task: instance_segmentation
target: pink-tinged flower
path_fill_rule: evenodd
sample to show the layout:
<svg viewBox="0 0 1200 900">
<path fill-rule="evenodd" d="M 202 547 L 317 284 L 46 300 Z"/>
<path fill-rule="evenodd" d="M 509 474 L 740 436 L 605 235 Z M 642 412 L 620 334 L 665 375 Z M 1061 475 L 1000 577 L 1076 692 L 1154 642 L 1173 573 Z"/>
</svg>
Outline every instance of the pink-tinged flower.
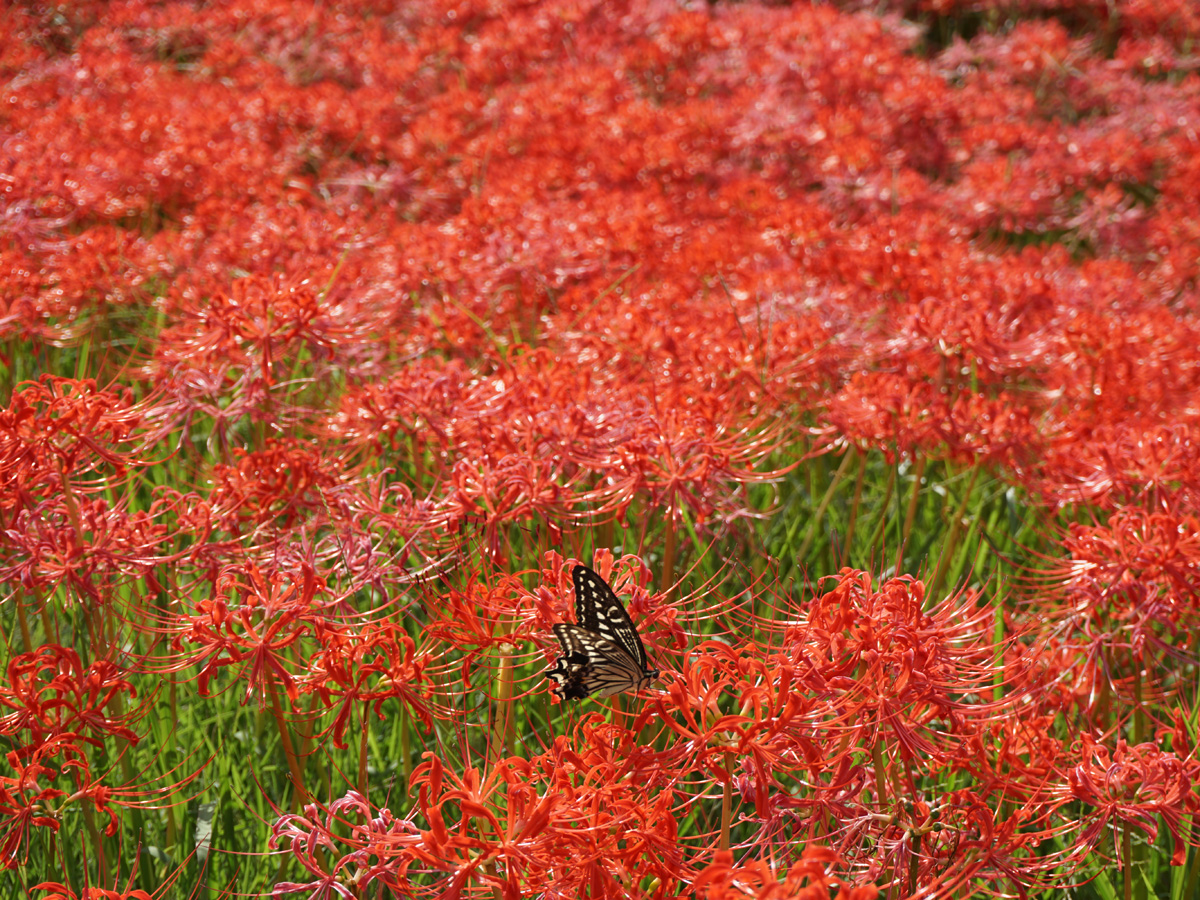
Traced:
<svg viewBox="0 0 1200 900">
<path fill-rule="evenodd" d="M 281 897 L 296 893 L 324 900 L 334 897 L 356 898 L 369 889 L 402 891 L 408 886 L 407 870 L 411 862 L 405 853 L 421 841 L 421 832 L 409 821 L 397 820 L 387 808 L 374 809 L 360 793 L 351 791 L 325 808 L 317 804 L 306 804 L 303 814 L 284 814 L 272 824 L 270 848 L 283 848 L 310 878 L 307 882 L 285 881 L 274 885 L 272 897 Z"/>
</svg>

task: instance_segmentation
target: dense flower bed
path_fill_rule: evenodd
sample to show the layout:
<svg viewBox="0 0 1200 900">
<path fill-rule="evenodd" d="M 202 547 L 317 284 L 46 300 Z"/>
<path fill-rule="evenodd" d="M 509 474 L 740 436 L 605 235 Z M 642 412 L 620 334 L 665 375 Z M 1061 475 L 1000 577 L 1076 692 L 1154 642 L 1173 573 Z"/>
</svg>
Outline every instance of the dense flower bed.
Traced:
<svg viewBox="0 0 1200 900">
<path fill-rule="evenodd" d="M 1079 896 L 1193 896 L 1200 871 L 1196 668 L 1200 542 L 1200 12 L 1192 0 L 891 0 L 818 4 L 666 0 L 443 0 L 159 2 L 10 3 L 0 14 L 0 621 L 4 674 L 0 689 L 0 861 L 34 897 L 311 896 L 820 898 L 1026 896 L 1086 882 Z M 615 701 L 552 704 L 541 671 L 557 655 L 550 625 L 573 619 L 572 560 L 611 577 L 664 676 L 653 689 Z"/>
</svg>

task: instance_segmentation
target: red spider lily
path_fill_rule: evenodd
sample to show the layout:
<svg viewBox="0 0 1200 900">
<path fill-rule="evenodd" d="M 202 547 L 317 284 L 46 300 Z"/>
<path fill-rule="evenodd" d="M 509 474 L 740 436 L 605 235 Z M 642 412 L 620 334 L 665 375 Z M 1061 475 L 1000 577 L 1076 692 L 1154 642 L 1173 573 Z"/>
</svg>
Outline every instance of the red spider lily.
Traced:
<svg viewBox="0 0 1200 900">
<path fill-rule="evenodd" d="M 1077 594 L 1092 594 L 1099 601 L 1123 593 L 1137 582 L 1166 607 L 1154 612 L 1155 617 L 1176 622 L 1200 605 L 1200 579 L 1195 571 L 1200 556 L 1200 518 L 1194 514 L 1151 513 L 1136 509 L 1116 510 L 1103 527 L 1073 526 L 1062 543 L 1068 555 L 1066 589 Z"/>
<path fill-rule="evenodd" d="M 1080 829 L 1074 852 L 1080 860 L 1119 824 L 1141 830 L 1152 843 L 1157 837 L 1160 817 L 1171 835 L 1175 846 L 1172 865 L 1184 865 L 1190 839 L 1185 839 L 1183 817 L 1196 812 L 1200 806 L 1193 792 L 1200 766 L 1195 760 L 1163 751 L 1156 743 L 1145 743 L 1130 747 L 1121 739 L 1112 750 L 1084 736 L 1079 751 L 1080 763 L 1070 770 L 1063 797 L 1082 801 L 1086 810 L 1074 827 Z"/>
<path fill-rule="evenodd" d="M 720 781 L 728 781 L 726 754 L 733 753 L 753 775 L 743 782 L 744 795 L 754 802 L 757 815 L 765 821 L 773 817 L 772 769 L 807 766 L 814 775 L 831 763 L 817 742 L 817 735 L 810 725 L 814 701 L 797 690 L 796 668 L 783 658 L 772 658 L 749 646 L 737 650 L 715 640 L 697 646 L 681 673 L 682 678 L 669 686 L 661 712 L 673 711 L 675 716 L 664 716 L 664 724 L 682 737 L 695 756 L 687 761 L 687 768 L 704 768 Z"/>
<path fill-rule="evenodd" d="M 183 651 L 186 658 L 175 667 L 202 662 L 197 684 L 201 695 L 207 694 L 209 683 L 219 669 L 230 666 L 245 667 L 246 692 L 243 703 L 257 695 L 260 705 L 265 705 L 276 684 L 281 685 L 291 701 L 298 697 L 294 674 L 298 663 L 284 652 L 312 633 L 324 619 L 323 603 L 317 598 L 327 593 L 327 585 L 308 567 L 297 576 L 278 571 L 265 573 L 252 563 L 239 569 L 229 569 L 218 579 L 218 589 L 230 597 L 199 601 L 194 614 L 182 616 L 172 641 L 173 648 Z"/>
<path fill-rule="evenodd" d="M 180 791 L 199 775 L 203 766 L 176 779 L 174 769 L 155 777 L 155 781 L 111 786 L 93 774 L 92 767 L 81 745 L 100 742 L 71 732 L 62 732 L 46 738 L 23 753 L 9 752 L 5 759 L 14 776 L 0 775 L 0 865 L 6 868 L 25 865 L 30 829 L 36 826 L 59 832 L 64 811 L 73 804 L 83 804 L 107 817 L 105 834 L 112 837 L 118 833 L 119 821 L 115 807 L 164 809 L 164 801 Z M 41 786 L 42 779 L 53 782 L 70 778 L 71 786 Z"/>
<path fill-rule="evenodd" d="M 20 6 L 0 16 L 5 94 L 0 169 L 0 352 L 13 372 L 44 365 L 119 368 L 134 393 L 73 380 L 21 385 L 0 418 L 0 577 L 91 617 L 93 647 L 115 614 L 148 642 L 169 632 L 173 654 L 152 643 L 141 667 L 151 674 L 196 663 L 203 692 L 226 667 L 264 697 L 280 682 L 343 742 L 352 704 L 396 696 L 409 713 L 471 744 L 479 710 L 529 722 L 529 760 L 489 754 L 487 768 L 445 759 L 439 787 L 427 768 L 410 828 L 387 820 L 359 846 L 339 844 L 347 821 L 384 819 L 360 797 L 294 828 L 326 834 L 336 865 L 305 855 L 314 891 L 510 894 L 676 895 L 712 862 L 706 889 L 734 896 L 887 889 L 929 896 L 1029 891 L 1103 864 L 1089 828 L 1145 829 L 1153 815 L 1186 815 L 1191 750 L 1147 751 L 1141 735 L 1173 713 L 1195 610 L 1197 323 L 1200 157 L 1195 151 L 1197 14 L 1189 0 L 1023 0 L 1010 28 L 957 31 L 944 13 L 1011 11 L 1012 0 L 893 0 L 805 4 L 462 0 L 183 3 L 115 2 Z M 780 475 L 794 458 L 844 445 L 987 465 L 1038 518 L 1072 507 L 1067 558 L 1013 610 L 985 610 L 971 591 L 943 600 L 910 579 L 875 583 L 852 571 L 807 603 L 760 614 L 761 584 L 735 598 L 647 591 L 648 571 L 623 560 L 618 587 L 668 676 L 634 718 L 584 716 L 565 741 L 539 737 L 549 723 L 511 689 L 549 623 L 572 618 L 561 558 L 545 555 L 536 592 L 492 575 L 503 559 L 532 566 L 523 528 L 568 529 L 591 518 L 667 519 L 664 583 L 674 582 L 674 528 L 684 516 L 712 533 L 753 512 L 745 486 Z M 44 653 L 11 669 L 3 718 L 30 766 L 44 732 L 46 774 L 7 797 L 14 829 L 34 830 L 42 784 L 109 816 L 117 805 L 91 756 L 129 740 L 115 703 L 140 676 Z M 193 494 L 160 488 L 161 503 L 135 514 L 147 446 L 209 438 Z M 487 567 L 401 611 L 415 577 L 481 520 Z M 1064 726 L 1134 745 L 1084 756 L 1064 746 Z M 152 619 L 139 607 L 140 579 L 166 606 Z M 922 38 L 912 13 L 936 13 L 943 28 Z M 732 831 L 738 857 L 712 857 Z M 818 443 L 792 449 L 801 421 Z M 820 843 L 839 858 L 799 857 Z M 1021 637 L 993 647 L 993 628 Z M 364 612 L 363 595 L 393 598 Z"/>
<path fill-rule="evenodd" d="M 908 576 L 893 578 L 874 589 L 868 574 L 844 569 L 833 589 L 815 598 L 799 621 L 789 623 L 784 638 L 784 651 L 808 670 L 802 677 L 825 701 L 833 728 L 848 728 L 855 738 L 873 742 L 885 731 L 909 757 L 938 758 L 942 753 L 921 734 L 932 730 L 931 723 L 942 719 L 951 734 L 964 728 L 968 707 L 958 697 L 982 692 L 993 676 L 989 665 L 994 651 L 991 641 L 992 611 L 967 592 L 951 596 L 927 609 L 923 583 Z"/>
<path fill-rule="evenodd" d="M 156 503 L 148 510 L 131 514 L 120 508 L 111 508 L 105 499 L 55 497 L 18 513 L 4 535 L 16 561 L 6 566 L 0 565 L 0 577 L 20 583 L 27 589 L 39 594 L 50 593 L 59 586 L 65 586 L 72 596 L 96 608 L 105 606 L 107 593 L 127 578 L 144 578 L 150 592 L 160 588 L 153 574 L 154 566 L 178 557 L 162 552 L 170 531 L 160 518 L 166 504 Z"/>
<path fill-rule="evenodd" d="M 337 497 L 345 478 L 342 462 L 320 452 L 319 448 L 297 442 L 268 439 L 261 450 L 252 452 L 234 450 L 235 466 L 218 465 L 214 471 L 214 488 L 209 498 L 222 525 L 232 534 L 238 535 L 268 523 L 287 529 L 339 505 Z"/>
<path fill-rule="evenodd" d="M 82 888 L 82 893 L 77 894 L 64 884 L 53 882 L 43 882 L 33 886 L 31 890 L 52 892 L 39 899 L 42 900 L 153 900 L 150 894 L 144 891 L 127 886 L 124 890 L 89 887 Z"/>
<path fill-rule="evenodd" d="M 313 411 L 305 404 L 304 383 L 289 378 L 302 359 L 315 368 L 317 381 L 337 373 L 357 356 L 356 346 L 368 340 L 375 330 L 364 319 L 375 315 L 368 304 L 324 297 L 308 279 L 274 276 L 265 278 L 243 278 L 221 287 L 214 299 L 207 290 L 194 298 L 190 289 L 178 306 L 179 323 L 164 331 L 154 362 L 146 368 L 146 375 L 164 382 L 171 399 L 158 410 L 164 427 L 188 426 L 200 416 L 214 424 L 209 443 L 226 447 L 230 431 L 242 417 L 278 425 L 310 417 Z M 283 379 L 275 373 L 285 366 L 287 371 Z"/>
<path fill-rule="evenodd" d="M 114 715 L 108 707 L 120 704 L 119 696 L 136 697 L 136 691 L 124 672 L 110 660 L 99 660 L 85 667 L 74 649 L 57 645 L 46 645 L 31 653 L 18 655 L 9 662 L 7 669 L 8 683 L 0 688 L 0 705 L 12 711 L 0 718 L 0 732 L 20 742 L 19 756 L 24 756 L 44 746 L 48 740 L 65 735 L 100 746 L 105 738 L 112 734 L 136 745 L 140 737 L 130 727 L 147 712 L 145 707 Z"/>
<path fill-rule="evenodd" d="M 679 882 L 681 860 L 675 838 L 670 792 L 655 790 L 646 797 L 647 783 L 662 787 L 666 772 L 656 772 L 651 758 L 632 763 L 624 773 L 617 767 L 603 726 L 593 722 L 582 727 L 579 737 L 596 752 L 575 754 L 561 738 L 540 758 L 528 761 L 504 759 L 484 777 L 472 769 L 454 776 L 435 757 L 414 772 L 413 783 L 420 786 L 419 809 L 430 823 L 430 831 L 422 833 L 420 864 L 451 876 L 449 889 L 454 896 L 471 885 L 492 886 L 508 897 L 524 896 L 531 890 L 590 890 L 593 896 L 619 896 L 629 891 L 633 879 L 655 878 L 659 885 L 653 895 L 668 895 Z"/>
<path fill-rule="evenodd" d="M 1125 708 L 1142 717 L 1166 706 L 1179 686 L 1172 672 L 1180 658 L 1179 635 L 1188 633 L 1195 617 L 1196 587 L 1189 572 L 1198 549 L 1191 535 L 1194 516 L 1168 512 L 1150 513 L 1132 507 L 1112 511 L 1103 525 L 1072 525 L 1061 541 L 1068 558 L 1044 563 L 1045 575 L 1034 580 L 1041 590 L 1041 638 L 1012 669 L 1024 681 L 1031 697 L 1046 711 L 1057 708 L 1081 714 L 1102 732 L 1110 727 L 1113 710 Z"/>
<path fill-rule="evenodd" d="M 1130 504 L 1144 505 L 1148 512 L 1175 509 L 1182 511 L 1194 508 L 1200 498 L 1200 471 L 1194 463 L 1200 455 L 1200 435 L 1195 424 L 1186 421 L 1163 425 L 1118 421 L 1089 431 L 1089 440 L 1082 444 L 1076 440 L 1065 443 L 1061 451 L 1056 452 L 1048 469 L 1049 498 L 1058 504 L 1093 503 L 1107 509 Z"/>
<path fill-rule="evenodd" d="M 153 894 L 133 887 L 138 868 L 138 861 L 134 861 L 124 887 L 104 888 L 90 886 L 91 877 L 85 872 L 83 877 L 84 885 L 77 894 L 70 886 L 54 881 L 46 881 L 32 886 L 31 891 L 52 892 L 41 900 L 154 900 L 168 896 L 175 896 L 171 893 L 175 888 L 177 883 L 188 867 L 189 857 L 173 871 L 166 875 Z M 198 895 L 200 889 L 197 885 L 186 896 L 193 897 Z M 113 881 L 119 884 L 119 878 L 114 876 Z"/>
<path fill-rule="evenodd" d="M 457 776 L 433 756 L 414 772 L 413 783 L 418 786 L 418 812 L 429 828 L 418 828 L 413 821 L 397 822 L 386 809 L 373 814 L 365 800 L 354 791 L 322 813 L 316 806 L 307 807 L 305 817 L 285 816 L 275 822 L 273 846 L 286 841 L 304 869 L 317 877 L 304 886 L 330 896 L 372 883 L 449 897 L 491 889 L 513 899 L 534 890 L 564 890 L 589 885 L 595 896 L 619 895 L 632 878 L 656 876 L 663 885 L 656 896 L 672 890 L 680 873 L 667 790 L 648 801 L 636 773 L 619 774 L 600 734 L 607 728 L 591 724 L 580 735 L 610 761 L 574 754 L 562 738 L 543 756 L 531 761 L 509 759 L 498 762 L 485 776 L 472 768 Z M 337 862 L 322 862 L 316 848 L 334 852 Z M 301 890 L 299 882 L 276 886 L 280 893 Z"/>
<path fill-rule="evenodd" d="M 38 783 L 41 778 L 52 778 L 58 773 L 37 761 L 18 766 L 13 754 L 8 754 L 9 765 L 16 773 L 15 777 L 0 775 L 0 866 L 10 869 L 26 865 L 30 832 L 32 827 L 47 828 L 54 832 L 59 830 L 60 824 L 48 802 L 57 800 L 66 795 L 63 790 L 42 786 Z M 39 758 L 45 754 L 38 752 Z"/>
<path fill-rule="evenodd" d="M 515 643 L 512 625 L 507 624 L 504 614 L 505 609 L 518 610 L 523 598 L 529 595 L 520 586 L 507 581 L 495 587 L 489 587 L 474 580 L 473 576 L 463 590 L 452 590 L 436 599 L 432 617 L 426 629 L 426 638 L 434 642 L 442 642 L 464 654 L 461 663 L 462 677 L 466 680 L 478 657 L 492 648 Z"/>
<path fill-rule="evenodd" d="M 481 518 L 485 551 L 494 559 L 501 551 L 500 530 L 505 523 L 526 520 L 553 522 L 569 517 L 580 501 L 571 484 L 564 484 L 556 462 L 525 456 L 507 456 L 492 465 L 481 465 L 472 461 L 461 460 L 454 465 L 448 481 L 449 493 L 446 506 L 446 528 L 457 530 L 465 520 Z"/>
<path fill-rule="evenodd" d="M 180 311 L 187 316 L 183 323 L 165 334 L 165 343 L 177 357 L 173 362 L 207 370 L 215 363 L 220 367 L 233 366 L 236 370 L 254 365 L 268 390 L 278 381 L 273 373 L 278 361 L 285 361 L 302 348 L 319 355 L 327 354 L 330 337 L 322 334 L 322 327 L 331 324 L 323 314 L 318 292 L 310 282 L 276 277 L 270 278 L 248 277 L 232 282 L 228 294 L 206 297 L 203 303 Z"/>
<path fill-rule="evenodd" d="M 1134 508 L 1114 511 L 1104 526 L 1073 525 L 1062 543 L 1068 558 L 1047 568 L 1062 594 L 1063 616 L 1079 630 L 1078 642 L 1102 648 L 1127 647 L 1139 661 L 1149 651 L 1158 658 L 1178 653 L 1173 635 L 1191 630 L 1200 603 L 1200 584 L 1192 573 L 1200 556 L 1200 540 L 1196 538 L 1197 520 L 1196 515 L 1150 514 Z"/>
<path fill-rule="evenodd" d="M 365 628 L 355 634 L 343 634 L 330 630 L 321 635 L 321 651 L 310 659 L 307 673 L 300 678 L 300 689 L 305 692 L 315 691 L 321 698 L 325 707 L 337 711 L 329 730 L 337 747 L 346 747 L 344 734 L 356 701 L 362 703 L 364 708 L 373 704 L 377 718 L 383 720 L 383 701 L 394 697 L 428 729 L 432 727 L 432 717 L 428 703 L 429 679 L 426 670 L 430 661 L 428 653 L 418 653 L 412 638 L 395 625 L 385 623 Z"/>
<path fill-rule="evenodd" d="M 874 900 L 879 894 L 879 889 L 871 885 L 857 885 L 835 874 L 833 870 L 844 864 L 835 852 L 825 847 L 809 845 L 804 848 L 802 858 L 781 874 L 767 861 L 748 861 L 736 865 L 729 851 L 720 852 L 712 863 L 697 874 L 693 887 L 698 895 L 713 900 L 734 900 L 738 898 L 754 898 L 758 900 L 830 900 L 835 897 L 841 900 Z"/>
<path fill-rule="evenodd" d="M 596 504 L 591 514 L 623 513 L 638 495 L 653 505 L 689 507 L 702 520 L 717 507 L 734 508 L 727 485 L 767 480 L 778 474 L 754 470 L 782 441 L 771 429 L 754 425 L 726 426 L 720 408 L 692 402 L 689 410 L 680 413 L 663 400 L 667 413 L 654 414 L 641 397 L 630 397 L 626 386 L 593 384 L 587 373 L 537 352 L 513 360 L 497 375 L 467 384 L 461 368 L 422 366 L 415 374 L 395 379 L 384 391 L 366 386 L 355 400 L 369 405 L 366 413 L 388 433 L 399 430 L 417 436 L 416 420 L 429 423 L 436 448 L 435 465 L 451 486 L 448 511 L 451 526 L 470 516 L 483 514 L 490 551 L 496 552 L 498 530 L 505 521 L 552 520 L 584 514 L 587 504 Z M 588 492 L 579 486 L 584 472 L 590 472 L 602 485 Z M 346 403 L 338 419 L 349 422 L 354 413 Z"/>
<path fill-rule="evenodd" d="M 355 445 L 388 442 L 394 450 L 397 436 L 411 439 L 419 436 L 440 450 L 450 447 L 453 439 L 448 430 L 453 422 L 457 433 L 457 422 L 470 416 L 482 403 L 481 391 L 471 390 L 472 375 L 462 360 L 415 359 L 382 384 L 371 382 L 353 386 L 343 396 L 329 426 L 330 431 Z"/>
<path fill-rule="evenodd" d="M 759 829 L 754 844 L 772 845 L 799 840 L 828 843 L 869 881 L 894 878 L 953 894 L 955 887 L 997 871 L 1019 884 L 1032 883 L 1042 870 L 1027 857 L 1038 839 L 1017 828 L 1008 833 L 1007 845 L 988 844 L 988 852 L 959 856 L 957 846 L 974 846 L 981 829 L 994 830 L 995 806 L 1021 798 L 1046 797 L 1045 784 L 1051 773 L 1036 729 L 1009 717 L 1025 697 L 1018 690 L 1001 703 L 977 700 L 992 678 L 991 610 L 978 606 L 969 594 L 956 595 L 926 611 L 922 584 L 909 578 L 892 579 L 875 590 L 866 574 L 845 570 L 832 590 L 816 596 L 796 620 L 758 622 L 767 633 L 777 628 L 778 650 L 710 641 L 696 648 L 658 706 L 666 727 L 684 739 L 674 756 L 684 769 L 703 769 L 714 782 L 730 782 L 753 808 L 740 815 Z M 982 787 L 970 804 L 958 805 L 924 797 L 921 782 L 948 766 L 969 773 Z M 1003 734 L 1007 723 L 1018 733 Z"/>
<path fill-rule="evenodd" d="M 9 523 L 15 520 L 17 513 L 36 505 L 39 500 L 58 494 L 69 509 L 77 496 L 102 492 L 131 468 L 148 463 L 142 457 L 138 430 L 147 413 L 149 404 L 135 405 L 128 391 L 121 393 L 98 389 L 94 380 L 75 380 L 44 375 L 38 383 L 27 382 L 14 392 L 8 407 L 0 412 L 0 469 L 5 499 L 0 505 Z"/>
<path fill-rule="evenodd" d="M 1028 411 L 1021 409 L 1007 395 L 993 399 L 964 392 L 956 397 L 947 397 L 943 388 L 933 383 L 887 373 L 857 376 L 831 403 L 829 414 L 839 438 L 870 448 L 896 448 L 907 455 L 917 454 L 960 461 L 1013 463 L 1022 460 L 1039 438 Z"/>
<path fill-rule="evenodd" d="M 406 851 L 421 842 L 421 832 L 409 821 L 397 820 L 387 808 L 373 810 L 367 800 L 356 791 L 351 791 L 324 809 L 315 804 L 306 805 L 303 815 L 283 815 L 272 824 L 271 848 L 284 847 L 306 872 L 316 877 L 308 882 L 282 882 L 275 884 L 272 897 L 305 892 L 306 896 L 318 898 L 358 896 L 371 885 L 401 891 L 408 885 Z M 340 847 L 344 852 L 332 865 L 322 864 L 318 857 L 323 852 L 336 852 Z"/>
<path fill-rule="evenodd" d="M 593 491 L 601 511 L 612 511 L 623 520 L 635 497 L 643 496 L 651 506 L 670 511 L 673 520 L 675 511 L 688 509 L 697 521 L 704 522 L 718 510 L 731 511 L 730 485 L 769 481 L 782 475 L 790 467 L 768 472 L 755 468 L 785 443 L 780 432 L 753 424 L 728 429 L 713 410 L 670 411 L 662 414 L 643 414 L 634 420 L 631 436 L 616 447 L 606 464 L 608 484 Z"/>
</svg>

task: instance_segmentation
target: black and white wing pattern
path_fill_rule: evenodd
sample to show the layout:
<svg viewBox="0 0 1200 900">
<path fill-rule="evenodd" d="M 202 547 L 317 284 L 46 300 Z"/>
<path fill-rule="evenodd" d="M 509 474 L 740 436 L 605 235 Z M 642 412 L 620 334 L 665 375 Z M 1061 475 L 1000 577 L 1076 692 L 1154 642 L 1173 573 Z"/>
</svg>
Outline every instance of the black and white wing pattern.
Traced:
<svg viewBox="0 0 1200 900">
<path fill-rule="evenodd" d="M 576 614 L 578 625 L 621 647 L 641 669 L 646 669 L 647 657 L 641 638 L 625 608 L 607 583 L 593 570 L 583 565 L 575 565 L 572 574 L 576 598 Z"/>
<path fill-rule="evenodd" d="M 658 671 L 649 667 L 643 643 L 626 610 L 606 582 L 590 568 L 578 564 L 573 570 L 573 580 L 576 596 L 576 613 L 578 624 L 557 623 L 553 629 L 563 652 L 545 675 L 555 683 L 552 689 L 562 700 L 581 699 L 593 695 L 603 698 L 626 691 L 644 689 L 659 675 Z"/>
</svg>

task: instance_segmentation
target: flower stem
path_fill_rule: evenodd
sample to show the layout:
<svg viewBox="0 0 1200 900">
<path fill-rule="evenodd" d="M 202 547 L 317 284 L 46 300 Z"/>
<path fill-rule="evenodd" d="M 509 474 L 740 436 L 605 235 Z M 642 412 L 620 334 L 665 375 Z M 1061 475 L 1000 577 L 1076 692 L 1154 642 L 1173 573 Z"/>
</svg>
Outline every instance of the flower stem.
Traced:
<svg viewBox="0 0 1200 900">
<path fill-rule="evenodd" d="M 871 747 L 877 794 L 877 808 L 881 815 L 890 805 L 890 799 L 887 788 L 886 767 L 884 763 L 882 739 L 877 737 Z M 892 874 L 886 867 L 881 870 L 880 880 L 891 882 Z M 889 886 L 886 897 L 891 898 L 891 890 Z"/>
<path fill-rule="evenodd" d="M 1126 823 L 1123 833 L 1123 843 L 1121 859 L 1124 876 L 1124 887 L 1123 894 L 1124 900 L 1132 900 L 1132 826 Z"/>
<path fill-rule="evenodd" d="M 511 756 L 514 733 L 514 715 L 512 698 L 514 691 L 514 669 L 512 653 L 514 648 L 506 644 L 500 644 L 501 655 L 500 669 L 497 680 L 496 701 L 497 712 L 493 733 L 493 743 L 499 758 Z"/>
<path fill-rule="evenodd" d="M 309 795 L 304 785 L 303 770 L 293 744 L 291 736 L 279 705 L 275 683 L 272 681 L 268 683 L 268 694 L 271 712 L 275 720 L 289 768 L 296 789 L 294 808 L 300 809 L 309 802 Z"/>
<path fill-rule="evenodd" d="M 896 556 L 895 569 L 897 573 L 901 571 L 905 552 L 915 519 L 921 492 L 921 484 L 926 466 L 926 456 L 917 456 L 913 472 L 913 488 L 906 512 Z"/>
<path fill-rule="evenodd" d="M 857 456 L 857 450 L 850 448 L 845 454 L 811 520 L 809 530 L 796 555 L 796 560 L 803 560 L 816 537 L 825 514 L 833 496 L 844 478 L 851 464 Z"/>
<path fill-rule="evenodd" d="M 368 758 L 368 705 L 364 702 L 361 714 L 361 728 L 357 785 L 359 791 L 364 797 L 368 797 L 367 788 L 368 768 L 367 764 Z"/>
<path fill-rule="evenodd" d="M 660 591 L 665 593 L 670 586 L 674 584 L 674 571 L 677 537 L 673 511 L 669 511 L 665 518 L 665 534 L 664 539 L 663 562 L 660 585 Z"/>
<path fill-rule="evenodd" d="M 858 469 L 855 484 L 854 497 L 852 502 L 844 540 L 844 552 L 843 559 L 838 561 L 839 565 L 848 562 L 851 556 L 851 550 L 853 542 L 864 483 L 867 455 L 855 453 L 858 457 Z"/>
<path fill-rule="evenodd" d="M 720 850 L 727 852 L 730 848 L 730 833 L 731 827 L 732 805 L 733 755 L 731 751 L 725 751 L 725 760 L 726 776 L 723 788 L 721 819 Z"/>
</svg>

